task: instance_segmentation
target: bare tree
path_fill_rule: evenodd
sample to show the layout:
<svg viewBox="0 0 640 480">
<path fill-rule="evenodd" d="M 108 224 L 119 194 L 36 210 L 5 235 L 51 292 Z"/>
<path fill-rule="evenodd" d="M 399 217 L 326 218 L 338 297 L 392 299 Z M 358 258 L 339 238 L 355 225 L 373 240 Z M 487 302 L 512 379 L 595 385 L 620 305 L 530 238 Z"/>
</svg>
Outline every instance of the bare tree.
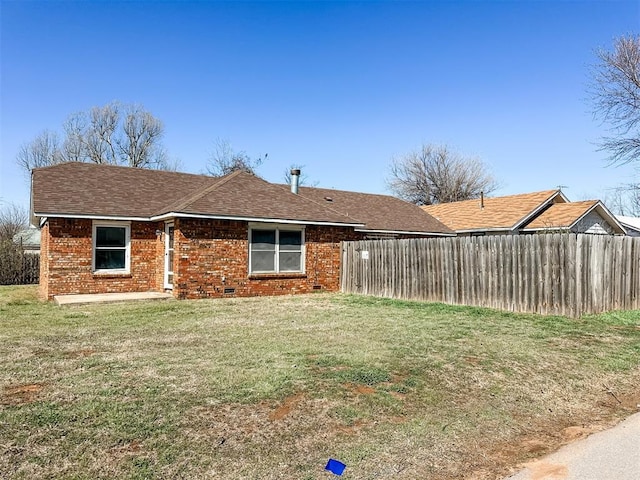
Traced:
<svg viewBox="0 0 640 480">
<path fill-rule="evenodd" d="M 393 159 L 387 179 L 387 185 L 394 194 L 405 200 L 418 205 L 425 205 L 465 200 L 479 197 L 482 191 L 487 194 L 497 189 L 498 185 L 486 166 L 479 158 L 466 158 L 444 146 L 430 145 L 423 145 L 421 149 Z"/>
<path fill-rule="evenodd" d="M 12 242 L 16 234 L 28 226 L 28 214 L 26 209 L 15 204 L 11 203 L 5 203 L 0 206 L 0 242 Z"/>
<path fill-rule="evenodd" d="M 162 122 L 145 110 L 138 106 L 129 106 L 124 117 L 123 128 L 125 135 L 118 140 L 118 146 L 120 150 L 121 157 L 126 158 L 131 166 L 137 167 L 166 166 L 166 158 L 163 149 L 160 147 L 159 142 L 163 135 L 164 129 Z"/>
<path fill-rule="evenodd" d="M 76 114 L 80 116 L 79 123 L 85 123 L 85 127 L 82 135 L 83 142 L 85 147 L 85 152 L 88 161 L 95 163 L 118 164 L 119 157 L 116 151 L 116 141 L 117 129 L 120 117 L 119 107 L 117 103 L 113 103 L 100 107 L 95 107 L 90 110 L 88 116 L 88 121 L 83 122 L 86 113 Z"/>
<path fill-rule="evenodd" d="M 63 123 L 64 139 L 62 143 L 55 132 L 46 131 L 40 134 L 33 140 L 22 146 L 17 157 L 17 163 L 28 172 L 33 168 L 73 161 L 100 163 L 146 168 L 173 169 L 173 163 L 169 161 L 161 143 L 164 130 L 163 123 L 140 105 L 122 105 L 116 101 L 106 105 L 92 108 L 88 111 L 73 114 Z"/>
<path fill-rule="evenodd" d="M 59 163 L 66 161 L 61 149 L 58 135 L 54 132 L 46 130 L 36 136 L 31 142 L 25 143 L 19 149 L 16 160 L 18 164 L 28 172 L 33 168 L 42 167 Z"/>
<path fill-rule="evenodd" d="M 253 159 L 243 151 L 238 152 L 234 151 L 229 142 L 219 138 L 215 140 L 214 150 L 211 154 L 206 167 L 207 174 L 217 177 L 229 174 L 235 171 L 241 170 L 257 176 L 256 170 L 267 158 L 269 154 Z"/>
<path fill-rule="evenodd" d="M 610 151 L 610 160 L 612 164 L 624 164 L 640 160 L 640 35 L 621 36 L 615 40 L 613 52 L 601 49 L 596 52 L 599 62 L 594 68 L 590 92 L 593 102 L 593 114 L 611 127 L 612 136 L 604 137 L 601 142 L 600 150 Z"/>
<path fill-rule="evenodd" d="M 627 184 L 609 190 L 605 196 L 604 202 L 614 214 L 626 216 L 640 216 L 640 184 Z"/>
</svg>

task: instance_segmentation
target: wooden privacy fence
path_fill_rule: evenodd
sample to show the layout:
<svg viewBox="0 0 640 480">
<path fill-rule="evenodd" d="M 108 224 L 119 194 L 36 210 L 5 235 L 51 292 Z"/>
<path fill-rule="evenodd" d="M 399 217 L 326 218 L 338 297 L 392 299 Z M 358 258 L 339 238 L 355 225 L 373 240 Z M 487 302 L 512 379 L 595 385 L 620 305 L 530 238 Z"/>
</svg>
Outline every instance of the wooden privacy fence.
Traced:
<svg viewBox="0 0 640 480">
<path fill-rule="evenodd" d="M 640 309 L 640 237 L 574 234 L 511 235 L 394 240 L 373 240 L 342 242 L 341 290 L 346 293 L 356 293 L 402 299 L 419 300 L 495 308 L 509 311 L 567 315 L 572 317 L 613 310 Z"/>
<path fill-rule="evenodd" d="M 40 255 L 32 253 L 24 253 L 21 248 L 7 242 L 5 242 L 0 245 L 0 285 L 14 285 L 37 284 L 39 280 L 39 267 Z"/>
</svg>

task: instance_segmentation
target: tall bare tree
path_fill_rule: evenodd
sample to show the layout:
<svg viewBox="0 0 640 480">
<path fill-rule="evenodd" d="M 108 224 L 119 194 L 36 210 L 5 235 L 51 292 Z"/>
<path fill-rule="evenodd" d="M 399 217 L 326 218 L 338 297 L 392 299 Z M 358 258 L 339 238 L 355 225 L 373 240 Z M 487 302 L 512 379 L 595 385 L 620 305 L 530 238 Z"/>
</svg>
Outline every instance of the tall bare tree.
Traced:
<svg viewBox="0 0 640 480">
<path fill-rule="evenodd" d="M 215 142 L 213 151 L 210 155 L 206 168 L 208 174 L 216 177 L 226 175 L 236 171 L 241 170 L 252 174 L 257 175 L 257 168 L 267 159 L 268 154 L 256 158 L 252 158 L 243 151 L 238 152 L 233 149 L 228 141 L 218 138 Z"/>
<path fill-rule="evenodd" d="M 389 189 L 398 197 L 418 205 L 425 205 L 465 200 L 479 197 L 482 191 L 487 194 L 497 189 L 498 185 L 485 164 L 478 158 L 469 158 L 452 151 L 446 146 L 429 144 L 421 146 L 421 149 L 393 159 L 391 165 L 389 174 L 386 179 Z"/>
<path fill-rule="evenodd" d="M 64 139 L 61 143 L 56 132 L 45 131 L 38 135 L 31 141 L 22 145 L 17 156 L 17 163 L 28 172 L 33 168 L 73 161 L 100 163 L 146 168 L 174 169 L 161 143 L 164 131 L 163 123 L 140 105 L 124 105 L 117 102 L 112 102 L 106 105 L 94 107 L 87 111 L 72 114 L 63 124 Z"/>
<path fill-rule="evenodd" d="M 592 98 L 594 115 L 608 125 L 612 135 L 603 138 L 599 149 L 610 152 L 610 161 L 614 164 L 624 164 L 640 160 L 640 36 L 637 35 L 621 36 L 615 40 L 613 51 L 601 49 L 596 52 L 598 63 L 593 70 L 593 76 L 590 88 L 590 93 Z"/>
</svg>

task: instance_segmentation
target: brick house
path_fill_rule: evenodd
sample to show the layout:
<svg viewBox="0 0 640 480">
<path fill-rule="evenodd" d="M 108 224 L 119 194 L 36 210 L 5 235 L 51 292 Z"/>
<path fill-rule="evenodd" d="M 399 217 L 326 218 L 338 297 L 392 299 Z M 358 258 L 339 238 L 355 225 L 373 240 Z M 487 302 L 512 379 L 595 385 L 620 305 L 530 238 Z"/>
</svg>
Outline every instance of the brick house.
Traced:
<svg viewBox="0 0 640 480">
<path fill-rule="evenodd" d="M 92 293 L 169 291 L 178 298 L 273 295 L 339 289 L 340 241 L 368 238 L 392 238 L 446 236 L 456 235 L 450 229 L 417 207 L 390 196 L 297 186 L 297 176 L 293 174 L 292 186 L 273 184 L 245 172 L 236 172 L 220 178 L 182 173 L 83 163 L 66 163 L 32 170 L 32 217 L 41 229 L 41 261 L 40 284 L 42 297 L 50 299 L 55 295 Z"/>
</svg>

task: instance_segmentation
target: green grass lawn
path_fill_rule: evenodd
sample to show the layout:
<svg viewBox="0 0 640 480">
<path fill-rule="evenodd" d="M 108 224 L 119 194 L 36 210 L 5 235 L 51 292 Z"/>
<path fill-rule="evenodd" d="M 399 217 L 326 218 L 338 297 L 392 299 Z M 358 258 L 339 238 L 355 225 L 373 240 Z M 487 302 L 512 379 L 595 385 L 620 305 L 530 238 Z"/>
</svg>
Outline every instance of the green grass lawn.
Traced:
<svg viewBox="0 0 640 480">
<path fill-rule="evenodd" d="M 153 302 L 63 307 L 37 301 L 35 287 L 0 287 L 0 478 L 105 478 L 178 478 L 325 479 L 333 476 L 323 469 L 329 457 L 347 463 L 344 479 L 402 478 L 407 479 L 499 478 L 521 462 L 582 434 L 603 428 L 638 409 L 640 398 L 640 312 L 617 313 L 576 319 L 502 313 L 489 310 L 331 294 L 267 298 Z"/>
</svg>

